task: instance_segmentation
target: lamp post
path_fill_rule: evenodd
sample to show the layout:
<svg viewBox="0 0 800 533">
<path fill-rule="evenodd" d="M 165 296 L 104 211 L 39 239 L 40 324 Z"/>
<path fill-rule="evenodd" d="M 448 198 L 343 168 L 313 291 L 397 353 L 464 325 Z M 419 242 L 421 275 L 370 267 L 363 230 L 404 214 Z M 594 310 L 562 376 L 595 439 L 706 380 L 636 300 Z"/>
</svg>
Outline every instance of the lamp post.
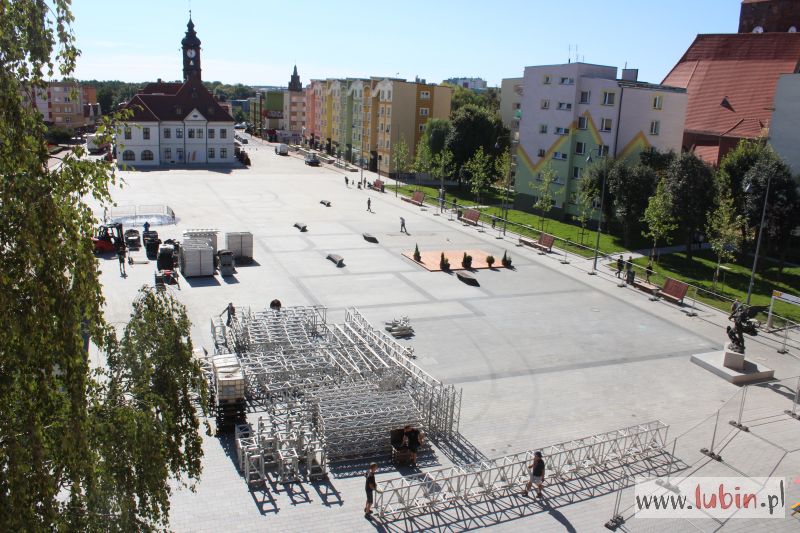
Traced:
<svg viewBox="0 0 800 533">
<path fill-rule="evenodd" d="M 600 200 L 600 209 L 597 232 L 592 271 L 589 272 L 589 275 L 596 275 L 596 269 L 599 251 L 600 236 L 602 231 L 602 224 L 604 209 L 603 211 L 606 181 L 606 173 L 603 171 Z M 592 152 L 597 152 L 598 157 L 604 157 L 599 147 L 598 148 L 589 150 L 589 153 L 586 159 L 587 163 L 592 163 Z"/>
<path fill-rule="evenodd" d="M 769 175 L 765 194 L 764 205 L 762 209 L 762 215 L 754 258 L 748 289 L 745 305 L 749 306 L 750 304 L 752 291 L 754 284 L 754 279 L 763 232 L 767 205 L 771 182 L 771 175 Z M 745 188 L 745 192 L 749 192 L 752 185 L 752 183 Z"/>
<path fill-rule="evenodd" d="M 508 213 L 508 192 L 510 185 L 511 162 L 510 157 L 511 159 L 510 146 L 509 149 L 509 167 L 507 173 L 505 177 L 504 188 L 503 205 L 501 210 L 502 214 L 503 222 L 503 226 L 502 235 L 505 236 L 506 234 L 507 223 Z M 498 150 L 500 149 L 499 137 L 495 144 L 495 149 Z"/>
</svg>

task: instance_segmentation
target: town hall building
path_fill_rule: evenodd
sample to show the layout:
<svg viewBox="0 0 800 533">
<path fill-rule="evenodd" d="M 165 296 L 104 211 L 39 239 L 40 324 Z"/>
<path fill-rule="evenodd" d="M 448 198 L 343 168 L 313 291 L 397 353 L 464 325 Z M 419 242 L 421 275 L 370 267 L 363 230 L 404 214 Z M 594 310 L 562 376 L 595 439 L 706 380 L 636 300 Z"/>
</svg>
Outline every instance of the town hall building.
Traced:
<svg viewBox="0 0 800 533">
<path fill-rule="evenodd" d="M 234 119 L 216 100 L 203 84 L 201 77 L 201 42 L 198 38 L 190 16 L 185 36 L 182 40 L 183 82 L 163 82 L 159 80 L 146 86 L 124 106 L 133 113 L 119 129 L 116 136 L 118 166 L 126 165 L 135 167 L 148 166 L 231 164 L 235 163 L 234 144 Z"/>
</svg>

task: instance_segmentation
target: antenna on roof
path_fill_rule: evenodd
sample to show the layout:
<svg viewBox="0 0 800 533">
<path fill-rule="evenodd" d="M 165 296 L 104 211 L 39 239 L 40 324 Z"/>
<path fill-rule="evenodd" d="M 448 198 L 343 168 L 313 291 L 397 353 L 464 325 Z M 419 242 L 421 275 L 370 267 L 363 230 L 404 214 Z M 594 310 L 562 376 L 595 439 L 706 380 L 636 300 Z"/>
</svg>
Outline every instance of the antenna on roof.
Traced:
<svg viewBox="0 0 800 533">
<path fill-rule="evenodd" d="M 568 46 L 568 63 L 571 63 L 571 58 L 572 48 L 570 43 Z"/>
</svg>

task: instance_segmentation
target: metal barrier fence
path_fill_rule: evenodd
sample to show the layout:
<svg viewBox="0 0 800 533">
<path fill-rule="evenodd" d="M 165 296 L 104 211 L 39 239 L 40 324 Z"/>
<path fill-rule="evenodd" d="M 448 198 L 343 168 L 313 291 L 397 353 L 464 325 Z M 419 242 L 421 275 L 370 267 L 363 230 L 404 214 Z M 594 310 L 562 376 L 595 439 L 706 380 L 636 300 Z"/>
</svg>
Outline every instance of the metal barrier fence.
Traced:
<svg viewBox="0 0 800 533">
<path fill-rule="evenodd" d="M 168 206 L 164 205 L 132 205 L 130 206 L 114 206 L 104 212 L 104 221 L 107 223 L 121 223 L 128 226 L 132 225 L 136 226 L 143 225 L 146 221 L 152 226 L 175 224 L 176 218 L 174 211 Z"/>
<path fill-rule="evenodd" d="M 474 498 L 500 492 L 514 490 L 524 485 L 529 479 L 529 470 L 535 451 L 527 451 L 515 454 L 462 466 L 454 466 L 381 482 L 382 491 L 376 495 L 375 506 L 381 516 L 390 516 L 402 513 L 431 512 L 437 508 L 463 504 Z M 637 461 L 652 454 L 660 454 L 666 442 L 669 427 L 658 420 L 584 438 L 548 446 L 541 449 L 551 484 L 567 482 L 613 466 Z"/>
<path fill-rule="evenodd" d="M 479 231 L 497 231 L 497 238 L 501 239 L 511 233 L 516 241 L 520 236 L 536 239 L 546 231 L 506 219 L 499 215 L 485 213 L 480 205 L 460 204 L 454 200 L 441 204 L 439 197 L 424 193 L 424 203 L 426 207 L 433 207 L 449 216 L 450 220 L 455 220 L 459 212 L 468 209 L 476 209 L 479 213 L 478 223 Z M 690 286 L 684 302 L 689 309 L 688 316 L 694 316 L 699 308 L 704 306 L 715 311 L 727 312 L 736 298 L 681 280 L 677 280 Z M 785 339 L 779 352 L 784 353 L 790 349 L 800 350 L 800 324 L 787 318 L 773 313 L 773 321 L 763 329 L 772 332 L 784 332 Z M 555 236 L 554 248 L 561 252 L 552 254 L 564 263 L 569 263 L 577 259 L 586 259 L 594 257 L 595 248 Z M 633 268 L 639 279 L 645 279 L 656 285 L 663 286 L 664 281 L 669 278 L 654 269 L 650 271 L 643 267 L 634 263 Z M 607 254 L 598 250 L 598 272 L 614 272 L 612 266 L 619 255 L 625 255 L 626 250 L 620 250 Z M 587 229 L 585 233 L 596 235 L 596 232 Z M 766 322 L 766 315 L 758 317 Z M 576 256 L 570 259 L 569 254 Z"/>
</svg>

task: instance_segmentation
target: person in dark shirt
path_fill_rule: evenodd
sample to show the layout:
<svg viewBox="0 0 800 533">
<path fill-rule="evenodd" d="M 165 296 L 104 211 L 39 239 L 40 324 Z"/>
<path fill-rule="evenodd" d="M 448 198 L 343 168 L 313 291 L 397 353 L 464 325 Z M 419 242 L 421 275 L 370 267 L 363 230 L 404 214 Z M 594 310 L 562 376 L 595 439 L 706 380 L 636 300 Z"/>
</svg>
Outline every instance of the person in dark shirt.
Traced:
<svg viewBox="0 0 800 533">
<path fill-rule="evenodd" d="M 621 274 L 623 270 L 624 266 L 624 260 L 622 255 L 621 254 L 617 260 L 617 264 L 616 277 L 621 278 Z"/>
<path fill-rule="evenodd" d="M 125 268 L 125 263 L 126 251 L 124 243 L 119 243 L 117 250 L 117 254 L 119 262 L 120 275 L 123 277 L 127 276 Z"/>
<path fill-rule="evenodd" d="M 421 431 L 407 424 L 404 429 L 404 439 L 411 453 L 411 458 L 412 466 L 416 467 L 417 452 L 422 443 L 423 443 L 424 437 Z"/>
<path fill-rule="evenodd" d="M 377 463 L 372 462 L 369 468 L 365 475 L 366 479 L 365 483 L 366 501 L 364 512 L 367 519 L 372 513 L 371 509 L 373 502 L 373 496 L 375 491 L 380 492 L 377 487 L 375 477 L 378 467 Z"/>
<path fill-rule="evenodd" d="M 534 460 L 528 467 L 530 471 L 530 478 L 523 492 L 526 496 L 534 483 L 537 487 L 537 498 L 542 498 L 541 492 L 544 479 L 545 469 L 545 465 L 540 450 L 534 453 Z"/>
</svg>

